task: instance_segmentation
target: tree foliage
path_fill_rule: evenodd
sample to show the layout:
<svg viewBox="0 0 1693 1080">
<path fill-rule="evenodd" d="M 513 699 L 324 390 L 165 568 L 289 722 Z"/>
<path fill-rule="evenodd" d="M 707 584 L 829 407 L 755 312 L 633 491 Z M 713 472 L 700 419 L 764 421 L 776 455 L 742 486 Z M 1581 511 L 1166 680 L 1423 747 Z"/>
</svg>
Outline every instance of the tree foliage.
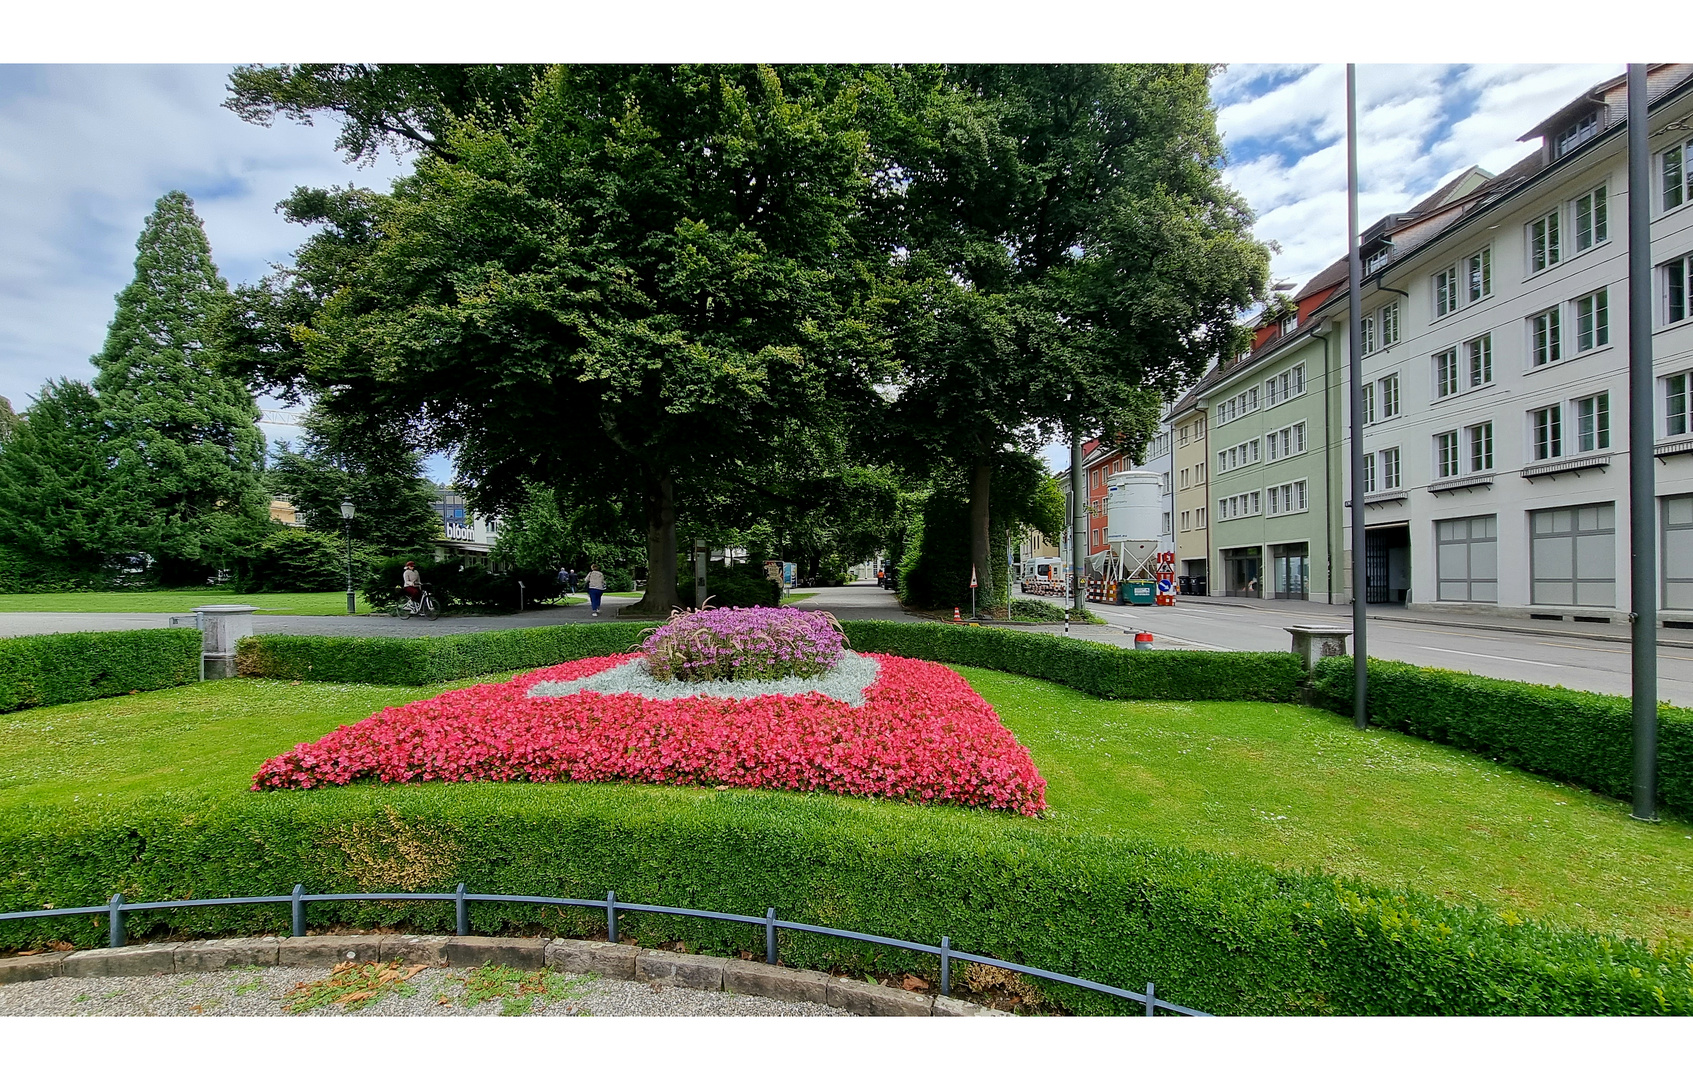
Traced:
<svg viewBox="0 0 1693 1080">
<path fill-rule="evenodd" d="M 300 451 L 282 443 L 267 476 L 273 493 L 286 496 L 300 512 L 307 529 L 338 534 L 343 530 L 340 502 L 350 500 L 356 508 L 350 531 L 355 542 L 365 544 L 385 554 L 414 551 L 441 536 L 441 518 L 433 509 L 434 485 L 422 475 L 422 455 L 407 447 L 407 426 L 384 416 L 364 417 L 357 423 L 311 410 L 305 415 Z"/>
<path fill-rule="evenodd" d="M 3 396 L 0 396 L 0 444 L 4 444 L 16 428 L 19 422 L 19 418 L 14 411 L 9 400 Z"/>
<path fill-rule="evenodd" d="M 242 384 L 215 369 L 212 324 L 229 301 L 228 287 L 214 266 L 203 226 L 186 195 L 176 190 L 159 199 L 138 240 L 135 279 L 120 293 L 103 350 L 93 358 L 101 424 L 115 481 L 143 508 L 125 527 L 124 548 L 151 552 L 165 581 L 184 584 L 204 577 L 204 568 L 223 566 L 262 536 L 267 499 L 259 478 L 265 453 L 256 404 Z"/>
</svg>

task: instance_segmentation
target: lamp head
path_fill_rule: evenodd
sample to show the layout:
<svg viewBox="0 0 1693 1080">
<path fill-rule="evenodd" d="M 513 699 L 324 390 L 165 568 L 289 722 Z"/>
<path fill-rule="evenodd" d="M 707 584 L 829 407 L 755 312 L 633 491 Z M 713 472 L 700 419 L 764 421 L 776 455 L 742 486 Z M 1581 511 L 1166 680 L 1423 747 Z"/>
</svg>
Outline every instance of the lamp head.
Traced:
<svg viewBox="0 0 1693 1080">
<path fill-rule="evenodd" d="M 352 520 L 354 516 L 354 506 L 352 502 L 343 500 L 340 505 L 341 516 L 346 520 Z"/>
</svg>

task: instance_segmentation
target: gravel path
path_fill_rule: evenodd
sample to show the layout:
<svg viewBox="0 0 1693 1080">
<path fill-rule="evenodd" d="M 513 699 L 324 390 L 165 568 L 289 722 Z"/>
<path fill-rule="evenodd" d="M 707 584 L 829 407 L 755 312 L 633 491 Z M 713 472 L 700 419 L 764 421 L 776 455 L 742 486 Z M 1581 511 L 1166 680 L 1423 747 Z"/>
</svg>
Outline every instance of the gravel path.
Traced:
<svg viewBox="0 0 1693 1080">
<path fill-rule="evenodd" d="M 552 974 L 541 993 L 512 993 L 467 1005 L 473 987 L 466 983 L 484 969 L 425 968 L 404 982 L 402 992 L 386 991 L 349 1014 L 365 1016 L 725 1016 L 845 1016 L 844 1011 L 818 1004 L 784 1002 L 755 996 L 650 984 L 588 975 Z M 58 978 L 0 986 L 0 1016 L 289 1016 L 289 993 L 302 985 L 332 978 L 331 967 L 250 968 L 191 974 L 180 973 L 130 977 Z M 320 1016 L 348 1014 L 346 1007 L 330 1001 L 303 1014 Z"/>
</svg>

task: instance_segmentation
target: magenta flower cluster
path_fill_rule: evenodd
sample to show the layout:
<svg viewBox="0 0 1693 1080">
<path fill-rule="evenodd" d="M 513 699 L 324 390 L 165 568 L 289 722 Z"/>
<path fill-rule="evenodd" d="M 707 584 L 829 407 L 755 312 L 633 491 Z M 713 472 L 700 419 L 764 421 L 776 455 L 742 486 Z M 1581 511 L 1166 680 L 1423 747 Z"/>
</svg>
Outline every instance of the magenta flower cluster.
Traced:
<svg viewBox="0 0 1693 1080">
<path fill-rule="evenodd" d="M 827 613 L 790 609 L 757 607 L 711 609 L 680 616 L 649 634 L 641 649 L 651 675 L 662 681 L 762 680 L 823 675 L 834 668 L 846 643 L 837 622 Z"/>
</svg>

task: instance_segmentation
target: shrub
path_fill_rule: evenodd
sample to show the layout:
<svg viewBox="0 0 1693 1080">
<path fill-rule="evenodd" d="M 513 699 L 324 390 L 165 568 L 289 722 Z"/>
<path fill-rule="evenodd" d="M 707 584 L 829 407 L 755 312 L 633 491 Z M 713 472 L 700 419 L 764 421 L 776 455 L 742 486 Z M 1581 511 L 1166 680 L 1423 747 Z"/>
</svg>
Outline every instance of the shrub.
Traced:
<svg viewBox="0 0 1693 1080">
<path fill-rule="evenodd" d="M 279 527 L 264 538 L 256 553 L 241 560 L 238 575 L 239 588 L 244 592 L 296 592 L 327 591 L 343 588 L 347 581 L 347 550 L 339 537 L 306 529 Z M 355 544 L 352 550 L 353 582 L 368 579 L 376 557 L 368 547 Z"/>
<path fill-rule="evenodd" d="M 1014 620 L 1048 623 L 1057 623 L 1065 621 L 1065 609 L 1059 605 L 1045 601 L 1019 598 L 1010 601 L 1010 617 Z"/>
<path fill-rule="evenodd" d="M 312 681 L 414 686 L 521 669 L 530 669 L 584 658 L 634 651 L 643 631 L 659 623 L 564 625 L 418 638 L 323 637 L 263 635 L 246 638 L 238 643 L 237 664 L 241 675 Z"/>
<path fill-rule="evenodd" d="M 1102 698 L 1132 700 L 1231 700 L 1288 702 L 1296 699 L 1304 672 L 1301 661 L 1290 653 L 1256 653 L 1132 650 L 1101 643 L 998 627 L 972 627 L 933 622 L 860 621 L 843 623 L 852 649 L 1000 670 L 1059 683 Z"/>
<path fill-rule="evenodd" d="M 441 607 L 493 611 L 518 611 L 520 597 L 526 606 L 555 598 L 563 592 L 565 586 L 558 582 L 556 569 L 494 571 L 458 558 L 436 561 L 429 554 L 398 555 L 375 562 L 362 590 L 367 604 L 380 610 L 388 607 L 400 600 L 403 569 L 408 560 L 415 561 L 424 584 Z"/>
<path fill-rule="evenodd" d="M 96 802 L 14 814 L 0 821 L 0 911 L 95 905 L 119 890 L 131 901 L 288 894 L 297 881 L 313 892 L 450 891 L 460 882 L 489 893 L 592 898 L 613 890 L 625 901 L 759 915 L 773 905 L 781 918 L 925 942 L 949 935 L 955 947 L 1133 989 L 1155 980 L 1160 997 L 1221 1014 L 1659 1015 L 1693 1013 L 1687 954 L 1440 901 L 1426 895 L 1123 838 L 1066 834 L 972 811 L 749 792 L 591 785 L 429 785 Z M 287 904 L 133 912 L 126 918 L 131 937 L 286 933 Z M 678 916 L 624 913 L 619 928 L 645 946 L 677 941 L 718 956 L 763 950 L 763 929 Z M 322 901 L 307 906 L 309 926 L 401 927 L 417 933 L 452 933 L 454 906 L 439 902 Z M 907 952 L 783 931 L 778 939 L 785 963 L 820 969 L 933 971 L 934 960 Z M 587 909 L 472 902 L 471 933 L 605 934 L 604 918 Z M 62 939 L 87 948 L 103 944 L 106 928 L 98 916 L 0 922 L 0 947 L 24 948 Z M 1043 984 L 1042 993 L 1077 1011 L 1126 1013 L 1137 1007 L 1102 995 Z"/>
<path fill-rule="evenodd" d="M 781 585 L 770 580 L 759 563 L 751 562 L 727 566 L 717 563 L 710 564 L 707 573 L 707 593 L 713 607 L 725 608 L 776 607 L 780 605 Z M 684 604 L 691 606 L 695 598 L 695 588 L 691 565 L 684 565 L 678 575 L 678 594 Z"/>
<path fill-rule="evenodd" d="M 1632 699 L 1371 659 L 1368 663 L 1370 720 L 1379 725 L 1489 756 L 1507 764 L 1556 779 L 1575 782 L 1603 794 L 1628 799 L 1632 791 L 1633 763 Z M 1663 807 L 1693 814 L 1693 709 L 1659 705 L 1658 793 Z M 1320 660 L 1312 683 L 1317 704 L 1349 716 L 1353 708 L 1353 657 L 1347 656 Z"/>
<path fill-rule="evenodd" d="M 617 566 L 603 566 L 601 571 L 606 583 L 606 592 L 629 592 L 634 590 L 634 575 L 629 568 Z"/>
<path fill-rule="evenodd" d="M 834 669 L 844 646 L 838 622 L 828 613 L 791 609 L 721 608 L 676 617 L 649 635 L 641 648 L 651 675 L 660 680 L 698 681 L 746 679 L 763 680 L 818 676 Z"/>
<path fill-rule="evenodd" d="M 160 689 L 198 681 L 202 635 L 195 629 L 52 634 L 0 639 L 0 712 L 42 705 L 62 704 L 124 694 L 134 691 Z"/>
</svg>

